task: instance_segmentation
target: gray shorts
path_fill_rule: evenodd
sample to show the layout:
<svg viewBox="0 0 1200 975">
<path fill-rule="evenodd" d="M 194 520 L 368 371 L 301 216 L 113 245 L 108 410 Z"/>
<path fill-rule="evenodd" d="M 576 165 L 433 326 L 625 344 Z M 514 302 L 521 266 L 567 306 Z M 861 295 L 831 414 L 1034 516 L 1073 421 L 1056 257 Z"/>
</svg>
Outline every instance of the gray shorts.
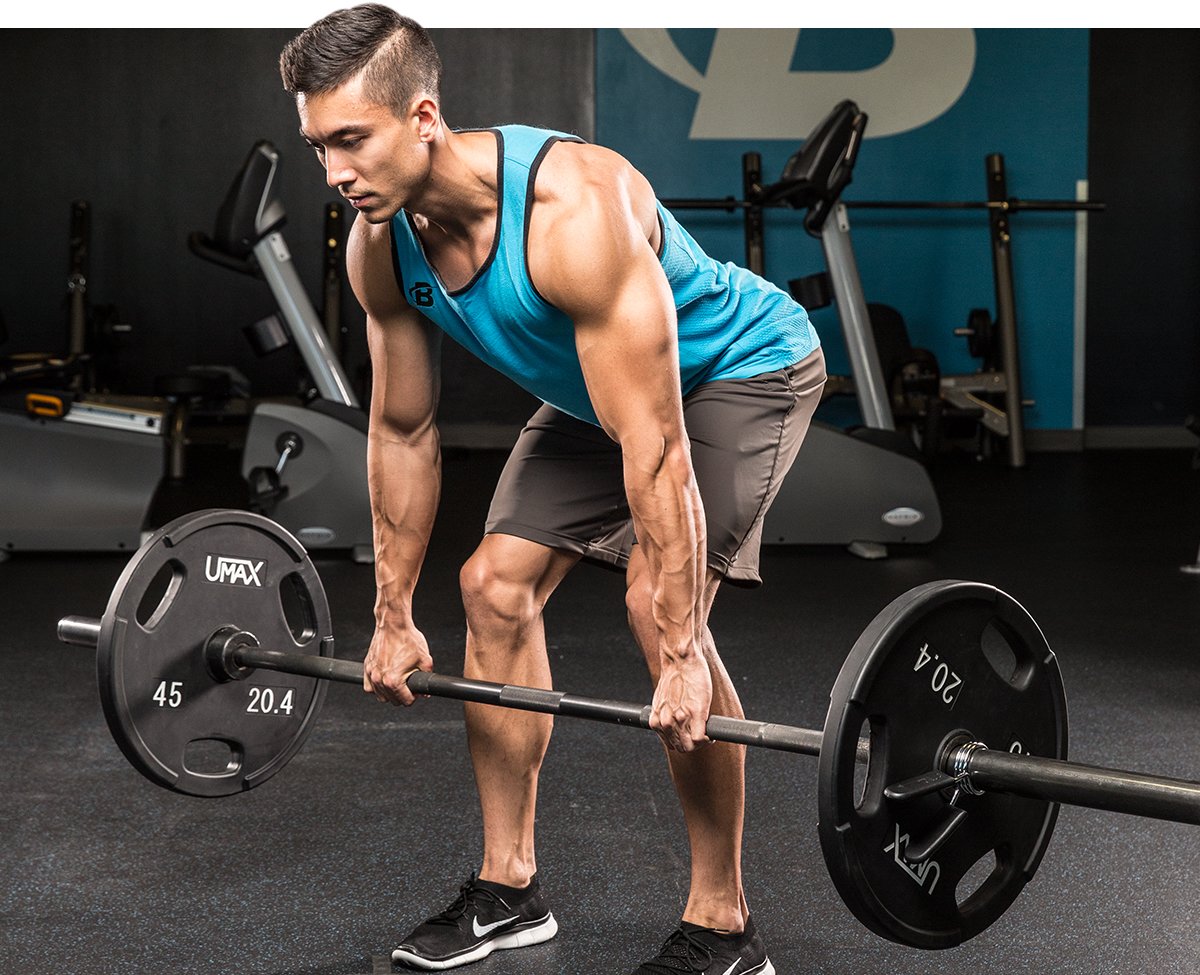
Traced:
<svg viewBox="0 0 1200 975">
<path fill-rule="evenodd" d="M 805 359 L 788 367 L 746 379 L 713 381 L 699 386 L 684 397 L 684 415 L 691 446 L 692 461 L 707 521 L 708 566 L 730 583 L 750 587 L 762 584 L 758 569 L 763 519 L 800 447 L 820 398 L 826 375 L 823 354 L 819 348 Z M 579 554 L 585 560 L 623 571 L 635 538 L 624 486 L 620 447 L 599 428 L 544 404 L 524 427 L 500 477 L 487 519 L 486 531 L 517 536 L 554 548 Z"/>
</svg>

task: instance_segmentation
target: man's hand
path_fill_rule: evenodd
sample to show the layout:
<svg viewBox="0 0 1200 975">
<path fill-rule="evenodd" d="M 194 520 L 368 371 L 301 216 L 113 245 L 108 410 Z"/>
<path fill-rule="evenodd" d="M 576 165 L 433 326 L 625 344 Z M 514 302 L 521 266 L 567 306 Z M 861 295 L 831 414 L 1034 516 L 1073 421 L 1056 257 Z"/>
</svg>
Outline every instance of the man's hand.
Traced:
<svg viewBox="0 0 1200 975">
<path fill-rule="evenodd" d="M 414 704 L 415 698 L 406 683 L 408 677 L 417 670 L 432 671 L 432 660 L 425 637 L 414 627 L 377 627 L 364 663 L 364 691 L 374 694 L 379 701 L 408 706 Z"/>
<path fill-rule="evenodd" d="M 712 695 L 711 676 L 703 654 L 695 652 L 685 658 L 672 660 L 663 659 L 660 677 L 653 700 L 650 725 L 662 738 L 668 748 L 682 752 L 690 752 L 710 741 L 704 732 L 711 705 Z"/>
</svg>

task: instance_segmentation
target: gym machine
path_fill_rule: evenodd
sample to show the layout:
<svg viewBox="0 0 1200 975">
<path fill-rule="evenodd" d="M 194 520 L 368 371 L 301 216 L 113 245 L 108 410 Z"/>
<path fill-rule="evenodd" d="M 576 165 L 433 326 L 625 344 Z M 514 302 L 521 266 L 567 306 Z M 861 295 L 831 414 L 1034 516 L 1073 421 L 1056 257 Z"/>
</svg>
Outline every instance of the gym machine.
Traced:
<svg viewBox="0 0 1200 975">
<path fill-rule="evenodd" d="M 845 545 L 856 555 L 867 558 L 885 558 L 888 543 L 931 543 L 941 532 L 941 511 L 933 485 L 910 440 L 897 432 L 853 249 L 846 207 L 839 197 L 850 181 L 868 117 L 850 100 L 840 102 L 788 161 L 778 183 L 762 186 L 759 154 L 747 153 L 743 160 L 743 199 L 684 199 L 662 200 L 671 209 L 741 210 L 745 224 L 748 268 L 763 274 L 763 209 L 771 206 L 805 210 L 804 225 L 808 233 L 821 240 L 827 267 L 827 277 L 840 319 L 864 424 L 847 432 L 817 421 L 812 424 L 796 461 L 767 516 L 763 531 L 763 543 Z"/>
<path fill-rule="evenodd" d="M 367 418 L 296 271 L 281 231 L 287 214 L 278 194 L 280 155 L 271 143 L 262 139 L 255 144 L 234 179 L 219 210 L 213 234 L 193 233 L 188 242 L 194 254 L 222 267 L 266 280 L 280 311 L 248 327 L 245 334 L 262 355 L 291 345 L 301 359 L 312 388 L 304 402 L 260 401 L 253 406 L 240 467 L 250 486 L 250 507 L 277 520 L 312 549 L 348 550 L 357 562 L 373 562 L 373 540 L 366 472 Z M 326 212 L 326 306 L 330 305 L 330 255 L 337 252 L 329 243 L 340 218 Z M 334 330 L 340 336 L 340 319 Z"/>
<path fill-rule="evenodd" d="M 133 551 L 141 543 L 147 515 L 162 474 L 165 424 L 162 404 L 148 397 L 112 397 L 94 391 L 102 374 L 96 357 L 110 351 L 129 329 L 109 308 L 92 308 L 87 299 L 91 209 L 86 201 L 74 201 L 71 210 L 67 288 L 67 340 L 64 354 L 17 354 L 0 361 L 0 560 L 12 551 Z"/>
<path fill-rule="evenodd" d="M 977 373 L 940 376 L 938 393 L 959 415 L 973 416 L 987 433 L 1005 440 L 1009 465 L 1014 468 L 1025 467 L 1023 408 L 1034 404 L 1023 398 L 1020 376 L 1019 349 L 1013 269 L 1011 215 L 1024 211 L 1102 211 L 1105 204 L 1092 201 L 1052 200 L 1025 200 L 1009 197 L 1004 157 L 994 152 L 985 157 L 986 201 L 847 201 L 847 207 L 867 209 L 902 209 L 949 211 L 983 209 L 988 213 L 996 312 L 995 318 L 984 308 L 971 309 L 966 326 L 955 330 L 955 334 L 966 338 L 971 355 L 982 360 L 982 367 Z"/>
<path fill-rule="evenodd" d="M 74 400 L 64 393 L 25 392 L 25 409 L 0 408 L 0 554 L 16 551 L 132 551 L 140 544 L 149 509 L 163 472 L 164 442 L 164 412 L 148 399 L 143 404 Z"/>
<path fill-rule="evenodd" d="M 69 354 L 0 362 L 0 546 L 0 554 L 24 550 L 92 551 L 135 550 L 144 537 L 151 506 L 164 473 L 181 472 L 187 398 L 193 387 L 175 382 L 161 387 L 175 398 L 100 396 L 78 391 L 91 382 L 90 355 L 83 350 L 90 314 L 86 303 L 89 226 L 87 204 L 74 204 L 72 212 L 68 298 Z M 212 237 L 194 233 L 189 243 L 196 254 L 225 267 L 266 279 L 281 311 L 249 328 L 248 334 L 262 352 L 293 345 L 304 365 L 313 391 L 304 403 L 259 401 L 253 409 L 242 454 L 241 472 L 250 485 L 249 506 L 284 523 L 310 549 L 348 551 L 357 562 L 373 562 L 373 541 L 365 471 L 367 420 L 339 362 L 326 343 L 322 326 L 300 281 L 280 230 L 287 216 L 277 193 L 278 153 L 267 141 L 255 144 L 221 205 Z M 332 234 L 338 218 L 327 215 L 327 236 Z M 327 256 L 326 287 L 335 253 Z"/>
<path fill-rule="evenodd" d="M 322 317 L 330 352 L 345 366 L 345 341 L 348 335 L 348 329 L 342 318 L 341 310 L 342 290 L 342 273 L 344 262 L 343 248 L 344 206 L 339 202 L 326 203 L 324 215 L 323 278 L 322 287 Z"/>
</svg>

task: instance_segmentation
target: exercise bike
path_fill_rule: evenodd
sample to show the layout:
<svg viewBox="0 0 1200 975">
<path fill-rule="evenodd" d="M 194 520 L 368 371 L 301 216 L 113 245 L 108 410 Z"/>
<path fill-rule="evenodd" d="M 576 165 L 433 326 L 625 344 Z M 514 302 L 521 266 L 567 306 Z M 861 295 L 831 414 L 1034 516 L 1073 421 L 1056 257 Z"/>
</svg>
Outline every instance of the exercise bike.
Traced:
<svg viewBox="0 0 1200 975">
<path fill-rule="evenodd" d="M 241 472 L 249 484 L 249 507 L 272 518 L 293 533 L 310 550 L 346 550 L 358 562 L 373 562 L 373 538 L 366 470 L 368 420 L 337 357 L 333 354 L 321 322 L 298 276 L 281 232 L 287 213 L 278 195 L 279 153 L 269 141 L 261 140 L 254 145 L 234 179 L 219 210 L 213 234 L 192 233 L 188 244 L 194 254 L 219 266 L 266 280 L 279 312 L 249 327 L 246 333 L 260 354 L 290 345 L 301 359 L 311 384 L 311 395 L 296 403 L 261 400 L 253 405 L 241 458 Z"/>
</svg>

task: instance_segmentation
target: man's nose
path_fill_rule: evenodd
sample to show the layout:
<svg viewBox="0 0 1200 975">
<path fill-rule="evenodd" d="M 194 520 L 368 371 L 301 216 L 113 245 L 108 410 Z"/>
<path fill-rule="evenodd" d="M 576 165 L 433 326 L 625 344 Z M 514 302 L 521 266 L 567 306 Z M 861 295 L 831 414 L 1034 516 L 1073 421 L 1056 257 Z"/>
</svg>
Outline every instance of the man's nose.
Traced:
<svg viewBox="0 0 1200 975">
<path fill-rule="evenodd" d="M 327 184 L 332 188 L 336 189 L 341 186 L 353 182 L 355 175 L 344 154 L 326 150 L 326 161 Z"/>
</svg>

